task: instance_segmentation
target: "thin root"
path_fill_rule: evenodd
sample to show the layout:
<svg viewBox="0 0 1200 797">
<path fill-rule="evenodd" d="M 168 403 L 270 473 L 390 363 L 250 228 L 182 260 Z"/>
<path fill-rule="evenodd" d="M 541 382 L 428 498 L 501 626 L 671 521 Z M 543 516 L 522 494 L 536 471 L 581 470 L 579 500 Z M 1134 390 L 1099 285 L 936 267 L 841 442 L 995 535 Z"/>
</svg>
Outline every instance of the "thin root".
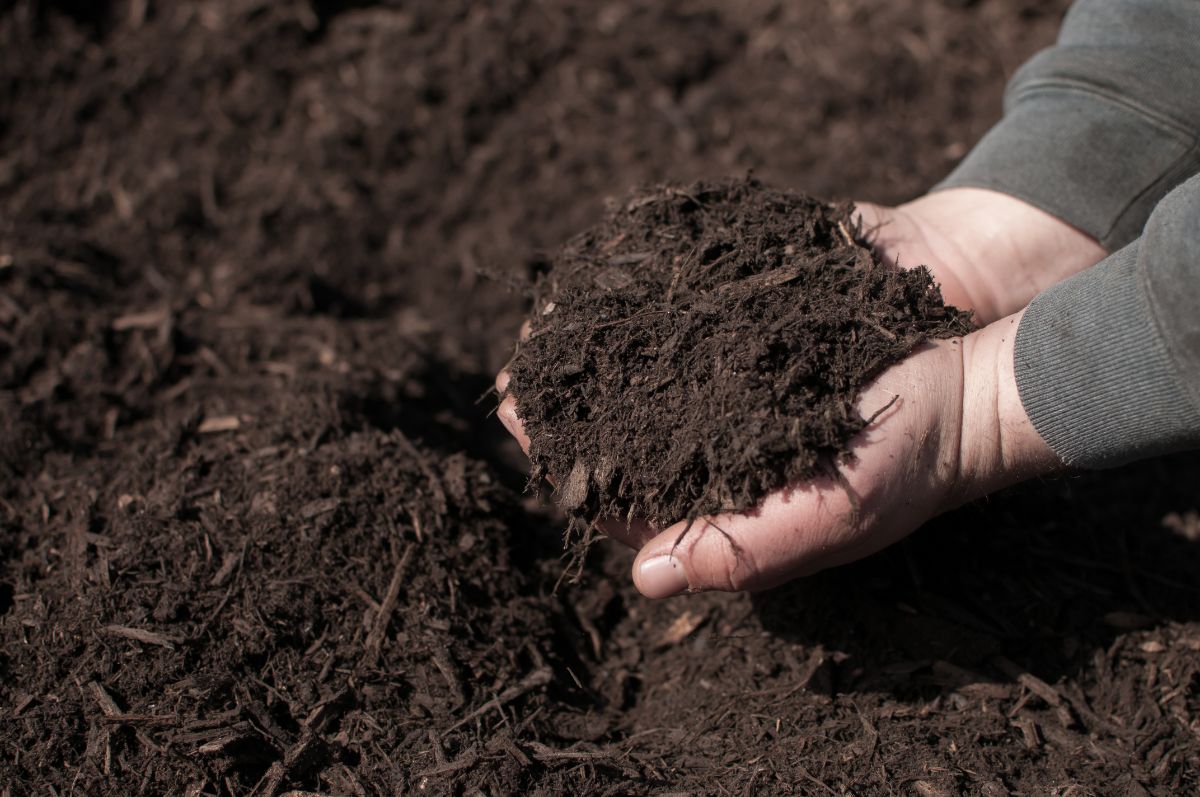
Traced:
<svg viewBox="0 0 1200 797">
<path fill-rule="evenodd" d="M 892 397 L 892 399 L 866 419 L 864 428 L 870 426 L 899 400 L 900 396 L 901 395 L 897 394 Z"/>
</svg>

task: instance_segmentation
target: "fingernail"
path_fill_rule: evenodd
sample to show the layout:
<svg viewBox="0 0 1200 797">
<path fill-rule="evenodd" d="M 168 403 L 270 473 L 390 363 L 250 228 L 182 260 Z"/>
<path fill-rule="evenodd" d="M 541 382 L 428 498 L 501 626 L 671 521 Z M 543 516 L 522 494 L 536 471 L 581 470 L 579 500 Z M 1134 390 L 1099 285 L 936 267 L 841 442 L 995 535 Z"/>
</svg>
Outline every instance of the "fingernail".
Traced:
<svg viewBox="0 0 1200 797">
<path fill-rule="evenodd" d="M 506 370 L 499 373 L 495 381 L 495 386 L 498 393 L 502 394 L 506 391 L 511 379 L 510 373 Z"/>
<path fill-rule="evenodd" d="M 640 565 L 638 576 L 638 588 L 645 596 L 653 599 L 664 598 L 679 594 L 689 588 L 685 572 L 677 559 L 668 555 L 662 555 L 649 559 Z"/>
</svg>

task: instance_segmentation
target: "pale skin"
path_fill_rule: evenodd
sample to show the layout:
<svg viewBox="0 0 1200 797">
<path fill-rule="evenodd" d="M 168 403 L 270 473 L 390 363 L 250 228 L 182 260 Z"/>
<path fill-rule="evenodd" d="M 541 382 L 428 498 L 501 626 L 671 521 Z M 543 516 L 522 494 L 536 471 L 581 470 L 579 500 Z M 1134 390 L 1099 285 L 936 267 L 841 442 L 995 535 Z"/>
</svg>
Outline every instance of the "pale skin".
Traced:
<svg viewBox="0 0 1200 797">
<path fill-rule="evenodd" d="M 928 265 L 949 304 L 974 311 L 984 327 L 964 337 L 927 343 L 879 376 L 860 396 L 859 411 L 868 418 L 895 398 L 895 402 L 850 443 L 853 456 L 841 465 L 842 479 L 820 478 L 775 492 L 753 511 L 680 523 L 657 530 L 641 523 L 608 525 L 609 534 L 640 550 L 633 566 L 633 582 L 646 597 L 663 598 L 689 591 L 763 589 L 868 555 L 904 537 L 932 517 L 1008 485 L 1062 468 L 1062 464 L 1034 429 L 1021 404 L 1013 370 L 1013 343 L 1024 307 L 1043 289 L 1098 262 L 1107 253 L 1092 237 L 1017 199 L 996 192 L 963 188 L 934 193 L 897 208 L 858 204 L 865 228 L 873 230 L 880 253 L 904 266 Z M 514 397 L 506 395 L 499 408 L 499 417 L 528 454 L 529 446 Z M 502 396 L 508 384 L 508 373 L 500 372 L 496 385 Z"/>
</svg>

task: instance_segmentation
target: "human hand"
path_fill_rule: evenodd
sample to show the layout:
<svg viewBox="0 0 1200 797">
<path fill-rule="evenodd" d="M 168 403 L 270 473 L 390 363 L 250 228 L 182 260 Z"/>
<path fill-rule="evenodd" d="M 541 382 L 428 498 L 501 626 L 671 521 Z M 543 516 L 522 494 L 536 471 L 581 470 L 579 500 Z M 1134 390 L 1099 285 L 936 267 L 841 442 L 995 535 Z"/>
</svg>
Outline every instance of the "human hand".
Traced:
<svg viewBox="0 0 1200 797">
<path fill-rule="evenodd" d="M 948 305 L 975 311 L 977 321 L 986 324 L 1022 309 L 1042 290 L 1100 261 L 1107 253 L 1095 239 L 1051 215 L 1010 195 L 977 188 L 954 188 L 935 192 L 894 208 L 865 203 L 856 204 L 865 228 L 883 257 L 902 266 L 928 265 Z"/>
<path fill-rule="evenodd" d="M 851 459 L 841 465 L 839 478 L 823 477 L 773 493 L 755 511 L 678 523 L 644 540 L 633 568 L 634 583 L 646 597 L 662 598 L 688 590 L 758 590 L 864 557 L 902 538 L 934 516 L 1007 485 L 1058 469 L 1062 464 L 1031 425 L 1018 396 L 1013 368 L 1013 342 L 1021 313 L 959 339 L 939 340 L 925 345 L 879 376 L 860 396 L 859 411 L 867 418 L 894 399 L 895 403 L 850 443 Z"/>
<path fill-rule="evenodd" d="M 773 493 L 755 511 L 680 522 L 662 531 L 636 521 L 631 525 L 608 521 L 605 531 L 640 551 L 633 567 L 634 582 L 646 597 L 663 598 L 689 590 L 760 590 L 871 554 L 907 535 L 930 518 L 997 489 L 1061 467 L 1061 463 L 1037 433 L 1025 413 L 1017 391 L 1013 365 L 1013 344 L 1022 311 L 965 337 L 929 342 L 883 373 L 861 393 L 857 409 L 866 418 L 896 400 L 850 443 L 851 458 L 840 466 L 840 478 L 823 477 Z M 528 453 L 529 439 L 522 428 L 513 396 L 506 396 L 499 409 L 500 419 Z M 503 371 L 496 381 L 502 396 L 509 379 Z"/>
<path fill-rule="evenodd" d="M 682 523 L 661 532 L 644 524 L 605 523 L 608 534 L 641 551 L 634 568 L 635 583 L 649 597 L 662 597 L 687 589 L 758 589 L 867 555 L 908 534 L 926 520 L 959 504 L 1060 464 L 1025 417 L 1012 376 L 1012 345 L 1018 316 L 1003 320 L 1011 329 L 998 324 L 958 340 L 929 343 L 880 376 L 860 397 L 859 410 L 868 418 L 896 395 L 899 399 L 851 444 L 855 458 L 842 467 L 842 482 L 824 477 L 770 496 L 755 512 Z M 860 202 L 861 219 L 883 257 L 903 265 L 927 264 L 948 303 L 972 311 L 984 323 L 1023 308 L 1040 290 L 1098 261 L 1106 254 L 1096 241 L 1061 221 L 1011 196 L 980 189 L 947 189 L 893 209 Z M 529 445 L 512 396 L 504 396 L 498 415 L 528 455 Z M 503 396 L 509 378 L 501 371 L 496 387 Z"/>
</svg>

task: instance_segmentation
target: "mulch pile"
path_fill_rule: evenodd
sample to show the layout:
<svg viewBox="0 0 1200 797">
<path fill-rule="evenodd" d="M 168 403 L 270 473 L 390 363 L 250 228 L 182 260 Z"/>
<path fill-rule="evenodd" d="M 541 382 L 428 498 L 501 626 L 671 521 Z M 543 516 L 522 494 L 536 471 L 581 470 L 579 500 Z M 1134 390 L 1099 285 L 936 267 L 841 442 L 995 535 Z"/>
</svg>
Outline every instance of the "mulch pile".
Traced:
<svg viewBox="0 0 1200 797">
<path fill-rule="evenodd" d="M 1064 2 L 655 3 L 410 0 L 395 2 L 14 0 L 0 15 L 0 794 L 116 795 L 451 794 L 1188 794 L 1200 791 L 1199 459 L 1188 455 L 1026 487 L 942 518 L 914 538 L 869 560 L 760 596 L 709 594 L 650 604 L 631 589 L 628 552 L 596 545 L 579 581 L 559 589 L 562 516 L 523 492 L 526 462 L 480 398 L 508 359 L 527 304 L 477 274 L 510 269 L 514 285 L 539 272 L 540 255 L 602 219 L 602 200 L 636 185 L 747 173 L 822 196 L 897 201 L 935 183 L 999 113 L 1004 75 L 1053 37 Z"/>
</svg>

